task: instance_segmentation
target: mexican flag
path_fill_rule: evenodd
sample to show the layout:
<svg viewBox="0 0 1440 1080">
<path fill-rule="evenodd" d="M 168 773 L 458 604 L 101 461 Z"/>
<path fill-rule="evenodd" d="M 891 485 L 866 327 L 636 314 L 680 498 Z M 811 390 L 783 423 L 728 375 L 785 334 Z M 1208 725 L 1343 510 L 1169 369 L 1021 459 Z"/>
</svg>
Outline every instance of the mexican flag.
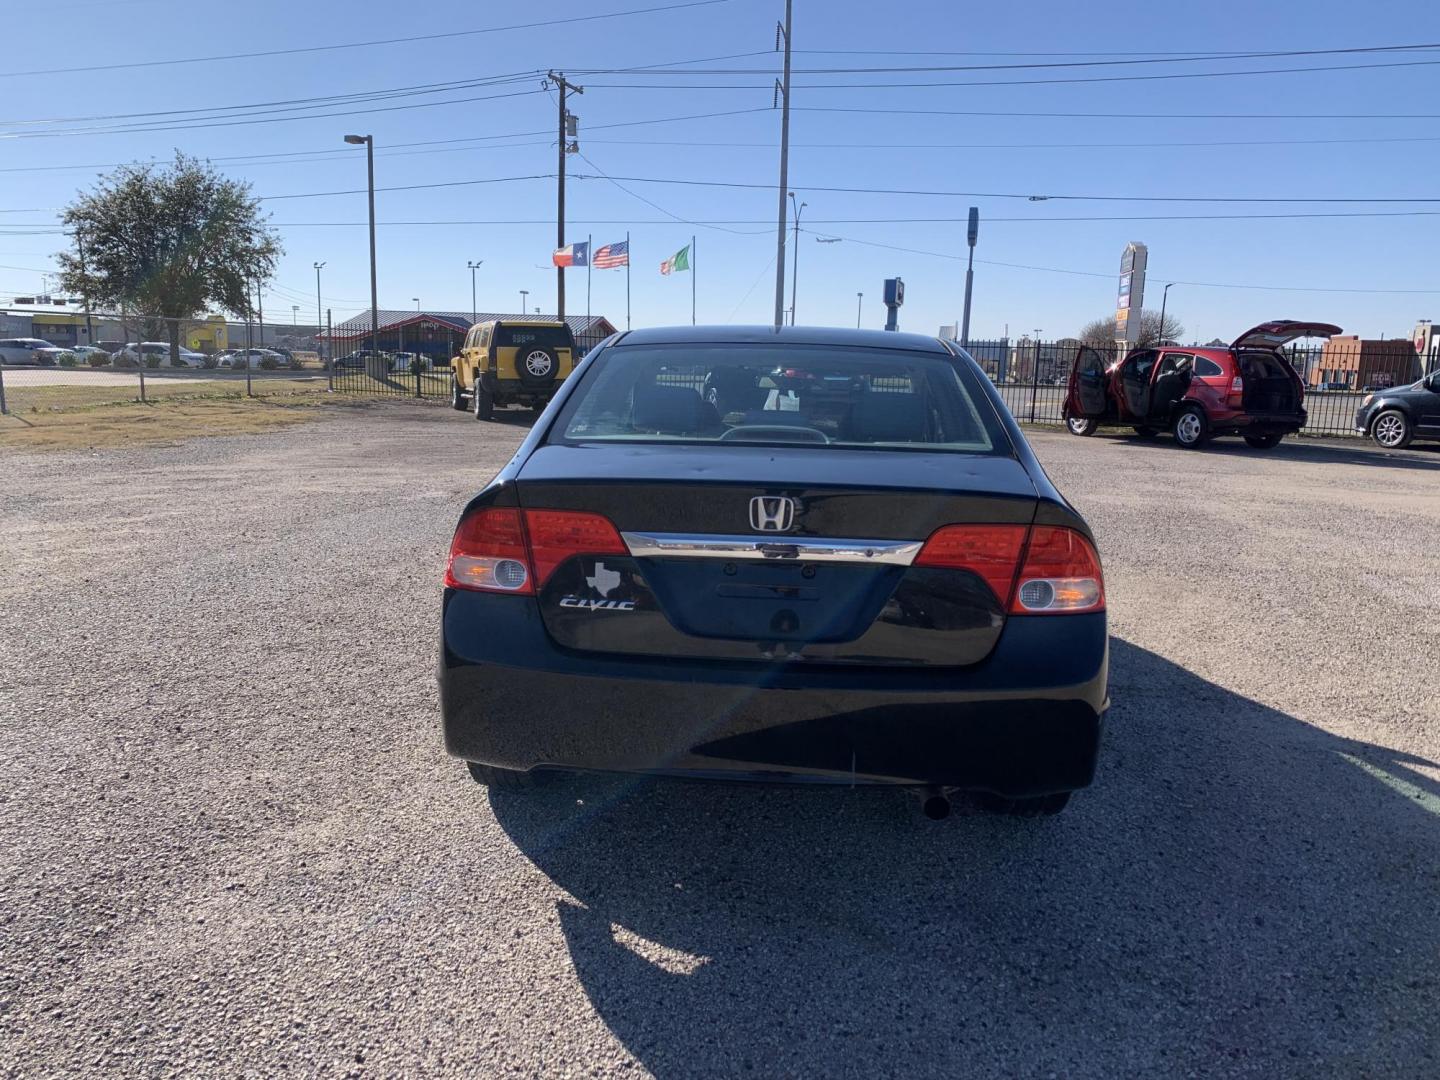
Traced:
<svg viewBox="0 0 1440 1080">
<path fill-rule="evenodd" d="M 690 269 L 690 246 L 686 245 L 673 256 L 660 264 L 660 271 L 662 275 L 668 275 L 677 271 L 685 271 Z"/>
</svg>

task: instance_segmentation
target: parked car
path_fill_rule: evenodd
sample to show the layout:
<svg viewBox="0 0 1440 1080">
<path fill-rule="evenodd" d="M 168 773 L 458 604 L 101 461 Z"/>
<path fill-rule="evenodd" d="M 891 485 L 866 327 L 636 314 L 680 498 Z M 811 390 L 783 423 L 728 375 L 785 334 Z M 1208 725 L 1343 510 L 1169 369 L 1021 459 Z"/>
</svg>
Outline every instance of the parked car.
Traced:
<svg viewBox="0 0 1440 1080">
<path fill-rule="evenodd" d="M 270 366 L 277 369 L 288 366 L 280 354 L 268 349 L 252 348 L 250 349 L 238 349 L 220 354 L 217 358 L 218 368 L 237 370 L 260 369 Z"/>
<path fill-rule="evenodd" d="M 688 327 L 636 330 L 611 338 L 556 388 L 552 424 L 535 428 L 510 462 L 464 509 L 453 538 L 445 579 L 439 683 L 445 745 L 482 784 L 523 788 L 549 770 L 587 770 L 813 783 L 899 785 L 923 790 L 929 816 L 944 816 L 950 789 L 978 790 L 998 810 L 1025 815 L 1057 812 L 1093 778 L 1107 694 L 1105 587 L 1090 528 L 1049 481 L 1002 400 L 972 359 L 953 342 L 896 332 L 820 328 Z M 700 386 L 753 389 L 727 416 L 701 394 Z M 763 384 L 777 371 L 786 372 L 798 403 L 783 410 Z"/>
<path fill-rule="evenodd" d="M 392 361 L 391 371 L 406 373 L 413 371 L 413 365 L 418 361 L 420 370 L 430 370 L 432 366 L 431 358 L 424 354 L 409 352 L 397 352 L 392 355 Z"/>
<path fill-rule="evenodd" d="M 452 360 L 451 406 L 460 411 L 469 407 L 479 421 L 491 419 L 494 408 L 515 403 L 541 410 L 575 367 L 576 349 L 572 331 L 564 321 L 488 321 L 475 324 L 468 330 L 460 355 Z"/>
<path fill-rule="evenodd" d="M 1362 434 L 1373 438 L 1376 443 L 1388 449 L 1398 449 L 1409 445 L 1413 439 L 1440 439 L 1440 369 L 1409 385 L 1384 390 L 1366 396 L 1356 412 L 1355 427 Z"/>
<path fill-rule="evenodd" d="M 92 357 L 102 358 L 105 363 L 109 363 L 110 355 L 106 350 L 97 346 L 85 345 L 68 350 L 75 355 L 80 364 L 89 366 Z"/>
<path fill-rule="evenodd" d="M 1071 434 L 1087 436 L 1106 425 L 1130 426 L 1145 437 L 1168 429 L 1183 448 L 1198 448 L 1215 436 L 1238 434 L 1253 448 L 1268 449 L 1278 445 L 1285 435 L 1299 431 L 1306 421 L 1303 382 L 1280 348 L 1300 337 L 1331 337 L 1342 329 L 1331 324 L 1282 320 L 1260 324 L 1241 335 L 1228 347 L 1167 346 L 1135 350 L 1108 368 L 1098 351 L 1080 345 L 1072 367 L 1063 415 Z"/>
<path fill-rule="evenodd" d="M 7 364 L 25 364 L 41 366 L 55 366 L 59 359 L 69 351 L 55 346 L 46 340 L 31 338 L 0 339 L 0 360 Z"/>
<path fill-rule="evenodd" d="M 170 344 L 166 342 L 142 342 L 140 343 L 128 343 L 114 355 L 113 359 L 116 366 L 133 367 L 139 366 L 152 367 L 203 367 L 205 358 L 203 354 L 180 348 L 178 361 L 172 358 Z"/>
</svg>

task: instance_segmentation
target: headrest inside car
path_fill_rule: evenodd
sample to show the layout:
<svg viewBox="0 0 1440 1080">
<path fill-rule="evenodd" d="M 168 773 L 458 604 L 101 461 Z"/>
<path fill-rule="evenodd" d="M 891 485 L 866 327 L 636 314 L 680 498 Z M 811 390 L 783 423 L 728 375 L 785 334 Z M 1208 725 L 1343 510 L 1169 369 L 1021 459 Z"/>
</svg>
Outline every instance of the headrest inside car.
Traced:
<svg viewBox="0 0 1440 1080">
<path fill-rule="evenodd" d="M 856 441 L 892 442 L 924 441 L 926 434 L 926 412 L 921 394 L 913 393 L 899 393 L 870 391 L 856 396 L 850 419 L 851 437 Z"/>
<path fill-rule="evenodd" d="M 635 430 L 665 434 L 686 435 L 712 434 L 721 426 L 719 416 L 713 405 L 703 399 L 698 392 L 690 388 L 641 384 L 634 389 L 631 424 Z"/>
</svg>

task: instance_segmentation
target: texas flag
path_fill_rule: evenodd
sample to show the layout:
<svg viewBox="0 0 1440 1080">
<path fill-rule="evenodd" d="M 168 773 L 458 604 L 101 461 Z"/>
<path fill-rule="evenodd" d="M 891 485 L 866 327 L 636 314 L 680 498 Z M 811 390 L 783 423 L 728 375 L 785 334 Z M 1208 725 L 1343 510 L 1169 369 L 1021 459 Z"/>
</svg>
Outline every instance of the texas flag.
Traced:
<svg viewBox="0 0 1440 1080">
<path fill-rule="evenodd" d="M 579 242 L 570 244 L 553 252 L 552 257 L 553 264 L 558 267 L 584 267 L 589 265 L 589 242 Z"/>
</svg>

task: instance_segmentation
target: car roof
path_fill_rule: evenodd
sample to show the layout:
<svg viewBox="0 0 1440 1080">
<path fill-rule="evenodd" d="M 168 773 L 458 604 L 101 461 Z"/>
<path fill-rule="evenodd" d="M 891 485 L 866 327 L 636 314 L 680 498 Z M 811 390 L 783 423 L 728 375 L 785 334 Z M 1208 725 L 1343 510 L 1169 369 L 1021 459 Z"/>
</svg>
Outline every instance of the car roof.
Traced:
<svg viewBox="0 0 1440 1080">
<path fill-rule="evenodd" d="M 841 345 L 929 352 L 949 355 L 949 350 L 937 337 L 892 331 L 806 326 L 776 328 L 772 326 L 680 326 L 644 328 L 623 333 L 615 344 L 770 344 Z"/>
</svg>

